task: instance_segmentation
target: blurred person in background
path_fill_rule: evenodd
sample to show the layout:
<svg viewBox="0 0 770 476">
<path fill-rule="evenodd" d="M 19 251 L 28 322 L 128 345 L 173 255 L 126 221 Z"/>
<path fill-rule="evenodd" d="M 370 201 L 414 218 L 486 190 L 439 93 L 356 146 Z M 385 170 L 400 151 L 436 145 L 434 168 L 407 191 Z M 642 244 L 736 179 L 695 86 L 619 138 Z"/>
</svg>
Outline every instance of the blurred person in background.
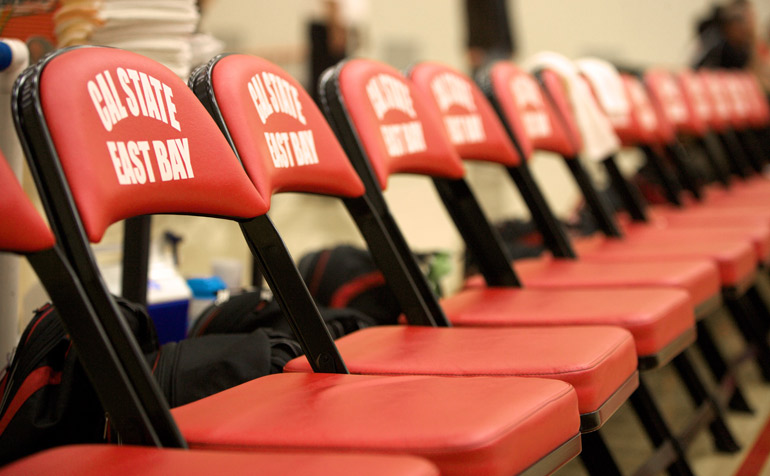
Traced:
<svg viewBox="0 0 770 476">
<path fill-rule="evenodd" d="M 466 17 L 467 48 L 469 65 L 473 74 L 495 61 L 505 59 L 510 60 L 515 53 L 516 49 L 513 32 L 509 21 L 507 0 L 465 0 Z"/>
<path fill-rule="evenodd" d="M 763 37 L 759 32 L 757 16 L 752 2 L 748 0 L 733 0 L 727 3 L 713 6 L 709 14 L 698 23 L 697 30 L 699 41 L 699 48 L 692 65 L 694 67 L 741 69 L 752 71 L 759 79 L 766 92 L 770 92 L 770 50 L 767 37 Z"/>
<path fill-rule="evenodd" d="M 356 50 L 362 42 L 362 32 L 361 23 L 367 14 L 368 6 L 366 0 L 320 0 L 320 11 L 318 16 L 309 22 L 309 46 L 308 65 L 309 77 L 306 89 L 317 103 L 317 86 L 321 75 L 328 68 L 335 65 Z"/>
</svg>

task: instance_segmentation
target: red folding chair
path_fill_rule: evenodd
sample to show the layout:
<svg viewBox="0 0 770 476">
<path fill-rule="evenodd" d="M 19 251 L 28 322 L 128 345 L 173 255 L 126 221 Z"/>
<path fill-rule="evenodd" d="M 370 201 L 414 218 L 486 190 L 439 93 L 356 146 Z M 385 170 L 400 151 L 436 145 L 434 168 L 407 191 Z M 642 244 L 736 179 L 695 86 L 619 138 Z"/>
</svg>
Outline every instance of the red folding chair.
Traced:
<svg viewBox="0 0 770 476">
<path fill-rule="evenodd" d="M 266 474 L 366 474 L 437 476 L 439 471 L 427 461 L 407 456 L 355 455 L 338 453 L 280 452 L 265 451 L 243 454 L 203 451 L 184 451 L 184 441 L 174 437 L 164 438 L 166 422 L 173 421 L 160 400 L 154 413 L 145 407 L 127 375 L 126 366 L 108 340 L 100 323 L 51 232 L 25 195 L 4 158 L 0 156 L 0 250 L 25 255 L 56 305 L 81 358 L 82 364 L 92 381 L 111 420 L 119 427 L 127 430 L 123 435 L 130 436 L 148 446 L 82 445 L 57 448 L 33 455 L 0 468 L 0 475 L 83 475 L 114 474 L 201 475 L 224 471 L 234 475 L 258 469 Z M 145 388 L 158 392 L 148 373 Z M 179 449 L 161 449 L 156 446 L 179 447 Z M 9 409 L 19 403 L 11 400 Z M 169 424 L 169 433 L 176 433 Z"/>
<path fill-rule="evenodd" d="M 378 455 L 347 453 L 329 453 L 313 451 L 264 451 L 245 453 L 153 448 L 149 447 L 106 445 L 79 445 L 54 448 L 22 459 L 0 468 L 0 476 L 53 475 L 62 476 L 138 475 L 147 476 L 187 475 L 200 476 L 215 474 L 252 474 L 256 471 L 265 475 L 288 476 L 354 475 L 367 474 L 383 476 L 397 475 L 410 476 L 436 476 L 440 474 L 437 468 L 425 460 L 411 456 L 399 455 Z"/>
<path fill-rule="evenodd" d="M 766 235 L 767 231 L 766 212 L 759 207 L 715 206 L 694 204 L 683 209 L 671 207 L 654 207 L 650 212 L 653 223 L 666 226 L 673 229 L 656 231 L 678 236 L 674 229 L 698 226 L 701 241 L 721 240 L 730 236 L 744 234 L 751 240 L 759 268 L 764 268 L 766 261 Z M 761 337 L 767 333 L 766 328 L 762 321 L 770 316 L 766 305 L 755 287 L 753 276 L 757 271 L 742 271 L 742 267 L 737 266 L 737 255 L 734 260 L 725 255 L 717 260 L 721 271 L 724 300 L 747 341 L 751 342 L 757 353 L 757 361 L 766 379 L 770 374 L 770 349 Z M 633 130 L 638 144 L 642 144 L 648 159 L 658 171 L 663 183 L 667 180 L 660 158 L 652 149 L 662 143 L 675 144 L 676 130 L 662 111 L 662 102 L 652 103 L 638 79 L 624 74 L 623 79 L 632 102 Z M 643 239 L 649 231 L 631 225 L 629 235 Z M 618 178 L 613 180 L 613 187 L 629 190 L 629 183 Z M 674 198 L 678 199 L 675 185 L 668 188 Z M 649 84 L 658 84 L 653 80 Z"/>
<path fill-rule="evenodd" d="M 532 148 L 529 138 L 521 131 L 522 125 L 517 116 L 511 117 L 508 126 L 517 143 L 511 142 L 499 119 L 485 98 L 469 80 L 458 73 L 436 64 L 424 63 L 410 70 L 410 77 L 422 93 L 434 95 L 444 117 L 445 125 L 458 120 L 458 113 L 445 105 L 455 105 L 438 97 L 442 87 L 431 84 L 453 83 L 456 90 L 462 85 L 475 98 L 473 115 L 484 133 L 471 142 L 461 136 L 452 142 L 463 160 L 492 162 L 506 167 L 506 171 L 518 188 L 543 238 L 545 246 L 553 257 L 519 260 L 514 265 L 525 286 L 552 288 L 579 288 L 649 286 L 682 288 L 690 293 L 697 314 L 702 314 L 719 306 L 721 299 L 719 295 L 719 279 L 715 265 L 705 260 L 682 262 L 607 263 L 578 260 L 570 239 L 548 205 L 540 189 L 531 174 L 528 165 Z M 483 276 L 474 276 L 467 281 L 466 286 L 483 285 Z M 524 87 L 537 85 L 526 82 Z"/>
<path fill-rule="evenodd" d="M 668 345 L 679 348 L 692 342 L 692 314 L 684 320 L 682 314 L 656 313 L 656 318 L 638 320 L 638 313 L 647 303 L 633 299 L 633 292 L 651 291 L 656 294 L 647 298 L 657 301 L 672 290 L 655 289 L 641 290 L 537 290 L 520 288 L 518 279 L 493 229 L 482 213 L 465 180 L 461 162 L 444 131 L 439 112 L 428 103 L 429 98 L 414 91 L 413 86 L 394 69 L 372 61 L 356 60 L 342 63 L 325 75 L 320 88 L 327 116 L 367 188 L 367 194 L 384 224 L 390 229 L 402 256 L 410 254 L 407 244 L 400 235 L 381 194 L 391 174 L 410 173 L 430 176 L 465 242 L 475 254 L 490 288 L 466 290 L 441 302 L 451 322 L 458 326 L 485 326 L 591 324 L 598 322 L 623 326 L 634 334 L 640 361 L 665 362 L 674 357 L 666 352 L 655 353 Z M 606 473 L 614 467 L 598 434 L 584 435 L 584 442 L 590 440 L 592 455 L 604 451 L 605 459 L 594 470 Z M 631 400 L 639 399 L 649 411 L 651 400 L 642 385 Z M 648 332 L 654 328 L 676 331 L 658 340 Z M 607 314 L 605 306 L 615 307 L 615 316 Z M 659 328 L 657 322 L 668 322 Z"/>
<path fill-rule="evenodd" d="M 546 117 L 551 117 L 552 131 L 564 129 L 560 136 L 555 132 L 534 138 L 533 143 L 535 147 L 562 155 L 576 181 L 603 236 L 598 236 L 575 243 L 579 256 L 593 260 L 624 261 L 648 261 L 655 258 L 690 260 L 708 258 L 716 262 L 719 268 L 723 287 L 727 287 L 736 292 L 741 292 L 748 288 L 753 281 L 757 259 L 748 240 L 735 240 L 731 236 L 704 241 L 686 242 L 676 237 L 670 238 L 664 233 L 645 233 L 644 237 L 636 239 L 631 235 L 624 240 L 616 239 L 624 236 L 611 211 L 596 189 L 580 161 L 576 160 L 581 148 L 581 139 L 564 88 L 558 75 L 551 70 L 545 69 L 538 74 L 546 96 L 540 108 L 531 108 L 523 114 L 542 114 Z M 516 96 L 505 85 L 513 78 L 526 78 L 527 74 L 518 70 L 513 65 L 499 64 L 491 72 L 493 84 L 498 101 L 509 101 L 511 108 L 505 107 L 506 113 L 520 111 L 519 106 L 515 101 Z"/>
<path fill-rule="evenodd" d="M 217 57 L 204 69 L 198 70 L 190 80 L 201 99 L 220 121 L 221 128 L 226 131 L 254 182 L 264 196 L 290 191 L 341 197 L 356 222 L 410 323 L 423 325 L 399 326 L 382 326 L 360 330 L 336 341 L 351 373 L 386 375 L 422 374 L 459 376 L 480 375 L 525 375 L 560 379 L 572 384 L 578 393 L 582 432 L 598 429 L 636 387 L 636 361 L 632 337 L 619 329 L 602 327 L 578 328 L 574 327 L 503 329 L 447 328 L 443 313 L 433 295 L 421 295 L 414 282 L 428 287 L 421 275 L 411 275 L 403 262 L 415 260 L 411 255 L 400 255 L 391 243 L 392 239 L 380 222 L 355 172 L 320 112 L 296 81 L 275 66 L 261 59 L 242 55 Z M 284 115 L 270 115 L 263 121 L 265 104 L 256 92 L 268 81 L 289 84 L 297 99 L 303 117 L 292 120 Z M 278 162 L 273 141 L 276 133 L 290 137 L 312 136 L 318 161 L 304 161 L 298 149 L 291 146 L 293 162 Z M 304 357 L 287 364 L 287 371 L 308 371 L 311 367 Z M 584 337 L 584 342 L 576 342 L 575 331 Z M 251 88 L 237 87 L 248 83 Z M 250 99 L 253 90 L 256 98 Z"/>
<path fill-rule="evenodd" d="M 98 241 L 109 224 L 136 215 L 163 213 L 205 215 L 237 221 L 313 367 L 319 373 L 270 375 L 174 409 L 169 425 L 175 446 L 235 451 L 298 450 L 421 454 L 438 466 L 442 474 L 542 474 L 552 471 L 579 452 L 579 416 L 575 391 L 563 382 L 543 379 L 478 377 L 461 379 L 424 376 L 393 377 L 350 375 L 298 273 L 286 250 L 265 213 L 268 206 L 255 189 L 229 145 L 196 97 L 171 71 L 146 58 L 121 50 L 83 47 L 58 51 L 22 76 L 15 85 L 15 119 L 52 226 L 111 343 L 125 336 L 118 313 L 95 265 L 88 241 Z M 147 368 L 126 358 L 122 348 L 115 347 L 120 360 L 139 369 L 131 382 L 142 380 Z M 116 427 L 124 442 L 133 443 L 132 420 Z"/>
<path fill-rule="evenodd" d="M 667 238 L 664 233 L 652 240 L 645 231 L 644 236 L 634 241 L 632 233 L 628 238 L 630 242 L 599 237 L 578 243 L 578 253 L 593 260 L 611 260 L 634 261 L 656 258 L 677 259 L 699 257 L 706 257 L 716 262 L 720 271 L 725 302 L 735 316 L 744 336 L 753 342 L 758 351 L 758 360 L 766 376 L 770 368 L 770 348 L 756 336 L 761 335 L 760 326 L 756 321 L 755 308 L 764 314 L 766 310 L 762 302 L 755 299 L 756 293 L 753 288 L 758 260 L 755 250 L 759 248 L 755 237 L 749 236 L 736 240 L 718 237 L 714 239 L 684 242 L 678 237 Z M 578 161 L 568 160 L 570 167 L 603 234 L 611 238 L 622 237 L 622 233 L 611 212 L 601 198 Z M 570 126 L 570 113 L 562 85 L 555 73 L 545 69 L 541 74 L 544 89 L 548 94 L 561 123 L 566 125 L 568 131 L 577 131 L 576 125 Z M 660 126 L 650 134 L 655 141 L 655 145 L 668 144 L 676 149 L 669 126 L 664 125 L 667 129 Z M 574 155 L 580 150 L 576 141 L 571 147 Z M 721 234 L 734 232 L 722 229 Z M 567 137 L 576 137 L 572 133 Z"/>
<path fill-rule="evenodd" d="M 544 240 L 557 257 L 561 254 L 563 259 L 524 260 L 538 266 L 514 266 L 520 273 L 525 284 L 529 284 L 526 279 L 539 271 L 538 281 L 544 287 L 581 288 L 595 288 L 603 284 L 612 286 L 667 285 L 688 288 L 684 283 L 671 284 L 671 276 L 665 276 L 668 269 L 674 277 L 676 273 L 712 275 L 714 291 L 718 295 L 718 277 L 715 268 L 703 262 L 661 264 L 655 263 L 595 263 L 576 260 L 569 240 L 546 203 L 540 191 L 507 134 L 481 90 L 467 78 L 445 66 L 432 63 L 421 63 L 411 68 L 409 75 L 421 94 L 432 97 L 442 114 L 444 124 L 457 152 L 466 160 L 489 162 L 505 166 L 508 173 L 519 187 L 544 236 Z M 700 381 L 687 357 L 681 354 L 674 362 L 684 381 L 696 386 L 688 386 L 696 405 L 706 408 L 718 407 L 710 398 L 705 386 Z M 737 445 L 722 421 L 712 424 L 718 444 L 732 448 Z M 524 146 L 517 150 L 531 150 L 526 137 L 519 132 L 511 135 L 523 139 Z M 521 122 L 509 123 L 509 131 L 520 131 Z M 636 268 L 646 271 L 646 275 L 634 276 Z M 554 276 L 555 283 L 547 283 L 547 276 Z M 559 276 L 561 272 L 569 273 L 567 277 Z M 473 285 L 479 286 L 478 278 Z"/>
<path fill-rule="evenodd" d="M 721 165 L 717 150 L 720 146 L 710 127 L 727 128 L 726 119 L 714 119 L 712 102 L 700 77 L 688 72 L 680 73 L 678 83 L 666 71 L 653 71 L 647 75 L 649 89 L 657 92 L 657 102 L 653 105 L 639 80 L 629 75 L 622 75 L 621 79 L 626 87 L 631 108 L 623 136 L 625 145 L 633 147 L 641 145 L 663 185 L 669 182 L 663 164 L 653 149 L 660 143 L 674 143 L 677 134 L 692 136 L 708 153 L 716 177 L 721 177 L 722 187 L 731 183 L 728 177 L 720 171 Z M 695 239 L 704 240 L 744 233 L 752 238 L 760 270 L 765 267 L 767 226 L 766 212 L 759 207 L 745 207 L 746 201 L 737 196 L 731 200 L 732 206 L 728 206 L 727 191 L 713 198 L 714 188 L 704 191 L 701 202 L 679 199 L 678 184 L 665 185 L 666 195 L 680 205 L 687 203 L 685 207 L 661 206 L 645 208 L 646 204 L 639 202 L 639 206 L 650 224 L 676 236 L 694 232 L 701 235 Z M 727 369 L 727 364 L 713 352 L 705 352 L 710 367 L 719 381 L 725 383 L 734 372 L 736 365 L 757 349 L 765 376 L 768 351 L 760 336 L 766 334 L 768 328 L 761 321 L 762 316 L 768 317 L 766 304 L 755 287 L 751 285 L 741 297 L 742 289 L 728 290 L 727 303 L 748 341 L 753 343 Z M 628 234 L 642 239 L 650 228 L 636 218 L 624 228 Z M 622 177 L 613 177 L 613 185 L 618 192 L 632 195 L 634 191 Z M 739 392 L 732 397 L 731 407 L 740 410 L 748 409 Z M 712 340 L 704 324 L 699 324 L 699 343 L 705 344 L 705 340 Z"/>
<path fill-rule="evenodd" d="M 612 156 L 605 163 L 611 176 L 614 189 L 623 200 L 624 209 L 632 219 L 624 224 L 623 231 L 626 242 L 662 242 L 677 240 L 688 242 L 723 240 L 750 240 L 761 264 L 767 261 L 770 250 L 770 229 L 765 225 L 755 222 L 733 223 L 726 225 L 719 223 L 718 217 L 705 213 L 695 216 L 687 210 L 683 213 L 675 213 L 670 226 L 657 210 L 649 210 L 636 191 L 632 189 L 619 172 Z M 616 119 L 615 128 L 625 147 L 642 146 L 652 162 L 662 169 L 660 159 L 654 149 L 666 144 L 668 149 L 682 149 L 675 144 L 674 124 L 684 127 L 697 127 L 689 121 L 691 117 L 674 78 L 661 71 L 650 71 L 648 75 L 648 82 L 655 85 L 662 99 L 658 103 L 658 109 L 666 109 L 671 120 L 661 126 L 638 81 L 627 75 L 621 78 L 615 73 L 613 77 L 602 81 L 614 80 L 624 85 L 630 96 L 625 117 Z M 598 74 L 585 75 L 597 96 L 601 97 L 600 87 L 604 85 Z M 634 114 L 634 110 L 647 111 Z M 734 271 L 728 276 L 736 276 Z"/>
<path fill-rule="evenodd" d="M 602 198 L 594 188 L 586 172 L 575 158 L 580 150 L 580 138 L 577 126 L 571 116 L 570 107 L 561 80 L 555 72 L 546 69 L 539 73 L 542 90 L 532 77 L 508 63 L 501 63 L 492 67 L 485 82 L 510 130 L 515 121 L 522 121 L 534 147 L 563 155 L 582 191 L 604 235 L 620 237 L 622 232 Z M 592 242 L 577 243 L 577 254 L 583 258 L 587 257 L 594 261 L 634 261 L 660 259 L 694 259 L 709 258 L 720 264 L 723 283 L 732 284 L 726 291 L 742 292 L 752 283 L 756 261 L 749 243 L 725 243 L 713 242 L 704 244 L 676 243 L 681 237 L 671 239 L 662 234 L 654 239 L 646 238 L 631 239 L 627 242 L 597 238 Z M 715 355 L 714 373 L 722 377 L 726 373 L 724 360 L 713 352 L 708 352 Z M 733 450 L 737 447 L 731 437 L 717 444 L 725 449 Z M 613 157 L 604 160 L 610 175 L 619 175 L 619 171 L 613 174 Z M 747 408 L 745 400 L 734 400 L 736 407 Z M 713 339 L 708 339 L 709 344 L 714 344 Z M 712 345 L 710 350 L 717 350 Z"/>
</svg>

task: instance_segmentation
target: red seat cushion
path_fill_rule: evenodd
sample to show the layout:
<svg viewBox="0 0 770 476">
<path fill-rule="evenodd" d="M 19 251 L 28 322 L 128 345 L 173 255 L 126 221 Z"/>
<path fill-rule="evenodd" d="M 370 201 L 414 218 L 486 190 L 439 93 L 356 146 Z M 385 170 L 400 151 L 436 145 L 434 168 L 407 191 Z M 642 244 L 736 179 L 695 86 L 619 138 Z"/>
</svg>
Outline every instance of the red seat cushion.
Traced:
<svg viewBox="0 0 770 476">
<path fill-rule="evenodd" d="M 732 185 L 729 190 L 720 187 L 712 186 L 706 188 L 706 204 L 714 203 L 718 202 L 753 206 L 757 205 L 761 206 L 770 196 L 770 182 L 765 180 L 764 183 L 760 182 L 742 182 Z"/>
<path fill-rule="evenodd" d="M 575 391 L 566 383 L 549 379 L 473 377 L 459 379 L 424 376 L 383 377 L 379 376 L 295 373 L 270 375 L 171 410 L 191 448 L 245 451 L 272 449 L 304 449 L 406 453 L 426 457 L 439 467 L 442 475 L 478 474 L 507 475 L 519 473 L 579 433 L 579 416 Z"/>
<path fill-rule="evenodd" d="M 375 375 L 512 376 L 553 378 L 567 382 L 577 389 L 580 413 L 594 413 L 636 372 L 637 360 L 633 336 L 621 328 L 592 326 L 576 327 L 547 327 L 494 329 L 484 328 L 435 328 L 419 326 L 378 326 L 357 331 L 335 341 L 351 373 Z M 302 356 L 289 362 L 283 370 L 310 372 L 310 367 L 306 358 Z"/>
<path fill-rule="evenodd" d="M 694 209 L 690 208 L 682 209 L 664 205 L 651 207 L 649 217 L 652 225 L 665 226 L 669 228 L 690 227 L 704 227 L 725 228 L 751 226 L 770 226 L 768 219 L 759 214 L 743 211 L 737 213 L 730 210 L 708 209 Z"/>
<path fill-rule="evenodd" d="M 684 290 L 657 288 L 637 289 L 567 290 L 547 289 L 485 288 L 472 288 L 464 290 L 453 296 L 442 300 L 442 306 L 452 323 L 459 326 L 610 325 L 622 327 L 630 331 L 634 337 L 638 356 L 643 357 L 657 354 L 676 339 L 694 328 L 694 316 L 689 296 Z"/>
<path fill-rule="evenodd" d="M 632 242 L 596 236 L 575 241 L 575 247 L 579 256 L 584 260 L 644 262 L 652 259 L 685 260 L 708 258 L 714 260 L 718 266 L 722 286 L 740 286 L 753 278 L 756 268 L 757 258 L 751 243 L 743 241 L 719 241 L 715 240 L 701 241 L 665 240 Z"/>
<path fill-rule="evenodd" d="M 52 449 L 23 459 L 0 469 L 0 476 L 52 475 L 67 476 L 138 475 L 153 476 L 183 475 L 188 476 L 220 474 L 254 474 L 282 476 L 370 475 L 439 476 L 438 469 L 427 461 L 416 457 L 401 455 L 386 456 L 382 455 L 282 451 L 245 453 L 235 454 L 231 452 L 197 451 L 109 445 L 78 445 Z"/>
<path fill-rule="evenodd" d="M 762 263 L 767 263 L 770 256 L 770 209 L 762 205 L 767 198 L 753 196 L 716 198 L 705 204 L 696 204 L 683 209 L 664 206 L 654 207 L 651 216 L 653 223 L 662 224 L 668 228 L 692 227 L 718 229 L 724 234 L 728 230 L 732 230 L 733 235 L 714 235 L 714 231 L 710 232 L 710 237 L 715 239 L 730 238 L 730 236 L 739 236 L 750 239 L 754 245 L 758 260 Z M 743 232 L 741 236 L 737 231 Z"/>
<path fill-rule="evenodd" d="M 770 227 L 759 225 L 751 225 L 728 227 L 678 227 L 670 228 L 645 224 L 633 224 L 625 228 L 625 241 L 632 242 L 638 242 L 683 241 L 688 242 L 705 240 L 728 241 L 746 241 L 751 242 L 759 263 L 766 263 L 770 257 Z"/>
<path fill-rule="evenodd" d="M 736 193 L 744 191 L 749 191 L 766 190 L 770 185 L 770 180 L 766 177 L 762 175 L 756 175 L 744 180 L 735 180 L 732 184 L 731 192 Z"/>
<path fill-rule="evenodd" d="M 622 287 L 667 287 L 684 289 L 688 292 L 695 308 L 719 295 L 720 289 L 719 273 L 715 264 L 709 260 L 675 261 L 650 261 L 634 263 L 622 263 L 561 259 L 555 259 L 551 257 L 517 260 L 514 264 L 515 270 L 526 287 L 535 288 L 573 288 Z"/>
<path fill-rule="evenodd" d="M 3 191 L 3 198 L 0 202 L 0 250 L 15 252 L 35 252 L 53 247 L 55 240 L 53 234 L 37 212 L 16 178 L 13 171 L 0 151 L 0 187 Z"/>
</svg>

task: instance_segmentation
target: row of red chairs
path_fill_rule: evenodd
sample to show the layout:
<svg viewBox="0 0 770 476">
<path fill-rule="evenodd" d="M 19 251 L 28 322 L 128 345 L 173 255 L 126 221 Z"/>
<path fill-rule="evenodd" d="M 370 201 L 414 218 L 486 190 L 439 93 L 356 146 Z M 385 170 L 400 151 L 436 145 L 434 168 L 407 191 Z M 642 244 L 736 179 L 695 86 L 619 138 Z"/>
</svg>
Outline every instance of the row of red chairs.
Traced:
<svg viewBox="0 0 770 476">
<path fill-rule="evenodd" d="M 720 450 L 738 449 L 722 415 L 727 397 L 734 408 L 748 409 L 748 401 L 731 386 L 717 396 L 694 370 L 686 351 L 696 339 L 719 380 L 731 382 L 727 364 L 703 320 L 724 299 L 760 360 L 768 348 L 755 312 L 762 301 L 753 284 L 769 232 L 758 225 L 730 229 L 714 239 L 700 231 L 638 232 L 649 236 L 621 240 L 635 225 L 618 226 L 577 160 L 582 145 L 559 74 L 545 69 L 533 76 L 508 63 L 499 63 L 476 85 L 468 78 L 439 64 L 420 64 L 404 75 L 385 65 L 360 59 L 342 63 L 325 75 L 320 86 L 326 119 L 295 80 L 275 66 L 251 56 L 219 56 L 193 74 L 189 89 L 165 68 L 137 55 L 114 49 L 74 48 L 56 53 L 26 71 L 16 83 L 14 117 L 53 232 L 47 230 L 3 165 L 2 249 L 26 254 L 58 307 L 122 442 L 133 447 L 70 447 L 32 456 L 0 470 L 1 474 L 60 473 L 65 455 L 76 472 L 210 472 L 231 463 L 238 473 L 251 466 L 288 474 L 359 472 L 397 474 L 548 474 L 579 454 L 583 442 L 582 460 L 592 474 L 620 473 L 598 429 L 629 398 L 658 452 L 644 469 L 691 475 L 686 456 L 686 439 L 674 437 L 638 372 L 673 363 L 698 409 L 693 428 L 709 425 Z M 285 373 L 269 376 L 170 411 L 158 392 L 101 279 L 87 241 L 98 241 L 109 224 L 131 217 L 157 213 L 183 213 L 237 220 L 262 272 L 298 336 L 307 357 L 288 363 Z M 343 199 L 411 325 L 368 328 L 333 343 L 267 212 L 272 194 L 283 192 L 315 193 Z M 470 249 L 477 256 L 484 279 L 439 303 L 426 283 L 381 194 L 395 172 L 429 175 Z M 524 195 L 555 257 L 514 267 L 465 180 L 462 159 L 502 164 Z M 578 256 L 528 173 L 527 160 L 534 147 L 563 154 L 610 238 Z M 133 445 L 194 449 L 185 451 L 138 448 Z M 143 74 L 158 87 L 130 79 Z"/>
</svg>

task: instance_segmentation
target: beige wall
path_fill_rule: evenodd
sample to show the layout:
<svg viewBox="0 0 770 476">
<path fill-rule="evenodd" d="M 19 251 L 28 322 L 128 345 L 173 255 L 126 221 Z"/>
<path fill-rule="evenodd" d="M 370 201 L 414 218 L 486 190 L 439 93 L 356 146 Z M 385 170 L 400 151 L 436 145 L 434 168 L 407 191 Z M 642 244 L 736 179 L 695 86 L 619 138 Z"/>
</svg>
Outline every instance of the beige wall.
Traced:
<svg viewBox="0 0 770 476">
<path fill-rule="evenodd" d="M 513 0 L 510 13 L 516 29 L 521 58 L 548 48 L 572 57 L 595 54 L 643 65 L 657 64 L 676 65 L 686 62 L 691 48 L 694 19 L 706 11 L 709 0 Z M 386 61 L 400 68 L 418 59 L 437 60 L 464 70 L 462 2 L 458 0 L 371 0 L 368 4 L 369 21 L 363 27 L 365 42 L 356 54 Z M 304 78 L 305 23 L 315 10 L 311 0 L 213 0 L 203 23 L 204 28 L 225 41 L 229 50 L 261 54 L 279 63 L 300 78 Z M 298 196 L 277 197 L 271 215 L 295 256 L 315 248 L 341 242 L 362 243 L 341 205 L 328 200 Z M 460 243 L 428 182 L 407 177 L 394 180 L 387 195 L 395 214 L 415 248 L 460 250 Z M 249 254 L 235 225 L 223 223 L 213 227 L 208 219 L 157 217 L 154 223 L 155 235 L 169 228 L 183 236 L 181 263 L 183 273 L 188 276 L 209 274 L 211 257 L 234 257 L 249 263 Z M 470 176 L 491 216 L 497 218 L 524 213 L 520 200 L 497 171 L 488 167 L 473 167 Z M 559 160 L 540 155 L 533 165 L 536 176 L 546 187 L 547 197 L 561 214 L 570 213 L 578 196 Z M 31 306 L 37 305 L 40 298 L 32 290 L 30 272 L 26 267 L 22 269 L 22 321 L 29 317 Z M 766 20 L 770 11 L 769 1 L 756 2 L 760 18 Z M 115 243 L 120 240 L 120 230 L 112 230 L 107 241 Z"/>
</svg>

